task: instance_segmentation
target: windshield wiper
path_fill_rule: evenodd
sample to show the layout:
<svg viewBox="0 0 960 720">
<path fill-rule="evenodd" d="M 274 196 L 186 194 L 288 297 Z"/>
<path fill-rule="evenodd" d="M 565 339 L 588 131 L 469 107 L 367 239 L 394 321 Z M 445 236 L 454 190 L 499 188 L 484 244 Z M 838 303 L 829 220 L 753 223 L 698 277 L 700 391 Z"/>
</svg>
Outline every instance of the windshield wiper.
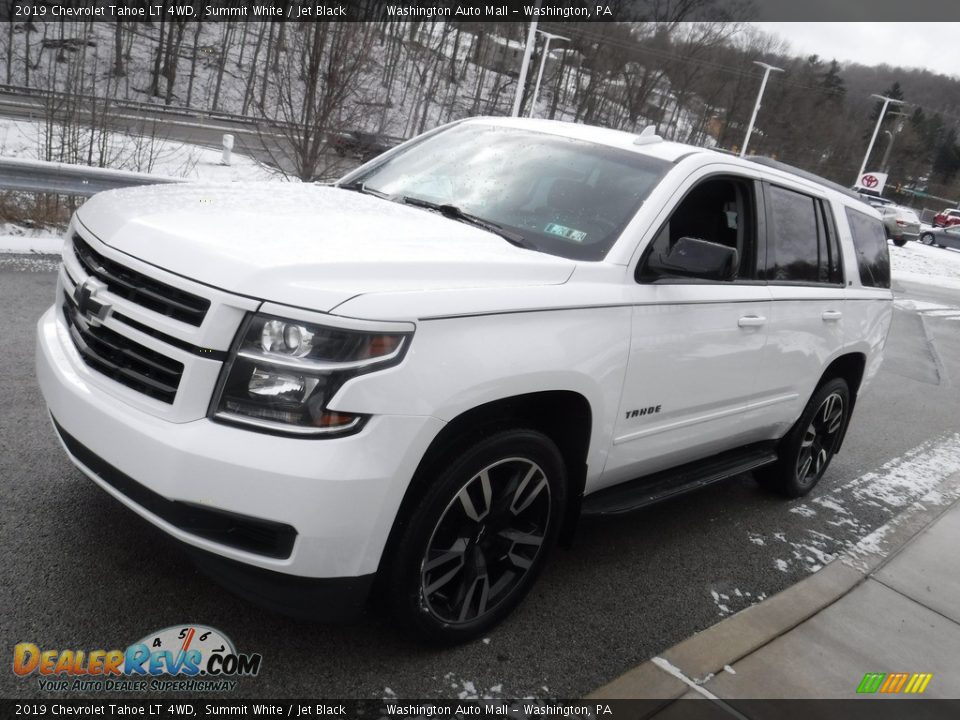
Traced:
<svg viewBox="0 0 960 720">
<path fill-rule="evenodd" d="M 337 186 L 338 188 L 346 190 L 359 192 L 365 194 L 367 194 L 382 198 L 386 198 L 390 197 L 386 193 L 367 187 L 364 182 L 359 180 Z"/>
<path fill-rule="evenodd" d="M 409 196 L 403 196 L 399 198 L 402 203 L 439 212 L 445 217 L 463 222 L 488 231 L 498 235 L 509 242 L 519 247 L 531 250 L 539 250 L 536 246 L 520 234 L 510 231 L 495 223 L 465 212 L 456 205 L 436 203 L 420 198 Z"/>
</svg>

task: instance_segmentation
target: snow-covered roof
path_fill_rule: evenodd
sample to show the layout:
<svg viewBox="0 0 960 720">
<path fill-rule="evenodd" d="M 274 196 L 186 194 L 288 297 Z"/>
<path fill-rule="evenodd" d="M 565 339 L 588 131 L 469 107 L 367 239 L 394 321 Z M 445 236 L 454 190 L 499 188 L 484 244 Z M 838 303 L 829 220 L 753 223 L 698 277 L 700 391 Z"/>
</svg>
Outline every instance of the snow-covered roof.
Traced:
<svg viewBox="0 0 960 720">
<path fill-rule="evenodd" d="M 464 121 L 470 123 L 474 122 L 535 131 L 597 143 L 628 151 L 640 153 L 672 162 L 683 155 L 693 152 L 710 152 L 709 150 L 679 143 L 665 141 L 640 145 L 634 144 L 639 135 L 618 130 L 562 121 L 507 117 L 478 117 Z"/>
</svg>

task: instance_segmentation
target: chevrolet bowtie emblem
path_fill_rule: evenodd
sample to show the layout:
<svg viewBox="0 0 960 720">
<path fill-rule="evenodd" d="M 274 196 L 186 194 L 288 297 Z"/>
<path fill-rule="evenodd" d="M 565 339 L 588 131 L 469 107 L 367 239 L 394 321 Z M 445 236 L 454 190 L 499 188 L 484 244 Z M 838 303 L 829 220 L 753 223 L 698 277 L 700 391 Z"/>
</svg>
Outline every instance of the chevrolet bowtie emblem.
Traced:
<svg viewBox="0 0 960 720">
<path fill-rule="evenodd" d="M 76 286 L 73 295 L 79 312 L 91 325 L 100 325 L 108 316 L 111 306 L 96 299 L 97 294 L 107 287 L 102 283 L 91 278 Z"/>
</svg>

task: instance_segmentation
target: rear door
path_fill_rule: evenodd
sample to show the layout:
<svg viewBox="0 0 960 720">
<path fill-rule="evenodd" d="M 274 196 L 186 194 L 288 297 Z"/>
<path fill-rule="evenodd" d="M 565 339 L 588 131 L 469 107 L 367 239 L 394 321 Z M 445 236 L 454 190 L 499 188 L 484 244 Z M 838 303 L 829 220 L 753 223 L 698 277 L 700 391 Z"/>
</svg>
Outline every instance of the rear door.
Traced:
<svg viewBox="0 0 960 720">
<path fill-rule="evenodd" d="M 767 281 L 772 300 L 767 341 L 750 411 L 744 420 L 767 437 L 776 438 L 785 434 L 801 412 L 830 361 L 841 353 L 844 345 L 845 299 L 843 266 L 834 209 L 828 199 L 811 191 L 765 182 L 763 192 L 766 220 L 766 255 L 760 277 Z"/>
</svg>

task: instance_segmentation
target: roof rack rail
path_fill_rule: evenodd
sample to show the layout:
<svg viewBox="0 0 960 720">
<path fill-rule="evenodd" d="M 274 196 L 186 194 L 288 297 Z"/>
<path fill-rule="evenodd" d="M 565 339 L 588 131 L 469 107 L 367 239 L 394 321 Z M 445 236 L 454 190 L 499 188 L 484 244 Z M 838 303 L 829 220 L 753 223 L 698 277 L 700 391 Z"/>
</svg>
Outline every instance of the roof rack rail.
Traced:
<svg viewBox="0 0 960 720">
<path fill-rule="evenodd" d="M 858 200 L 862 200 L 858 194 L 854 191 L 837 183 L 810 172 L 765 156 L 750 155 L 746 159 L 761 165 L 783 171 L 822 185 L 836 191 Z"/>
</svg>

